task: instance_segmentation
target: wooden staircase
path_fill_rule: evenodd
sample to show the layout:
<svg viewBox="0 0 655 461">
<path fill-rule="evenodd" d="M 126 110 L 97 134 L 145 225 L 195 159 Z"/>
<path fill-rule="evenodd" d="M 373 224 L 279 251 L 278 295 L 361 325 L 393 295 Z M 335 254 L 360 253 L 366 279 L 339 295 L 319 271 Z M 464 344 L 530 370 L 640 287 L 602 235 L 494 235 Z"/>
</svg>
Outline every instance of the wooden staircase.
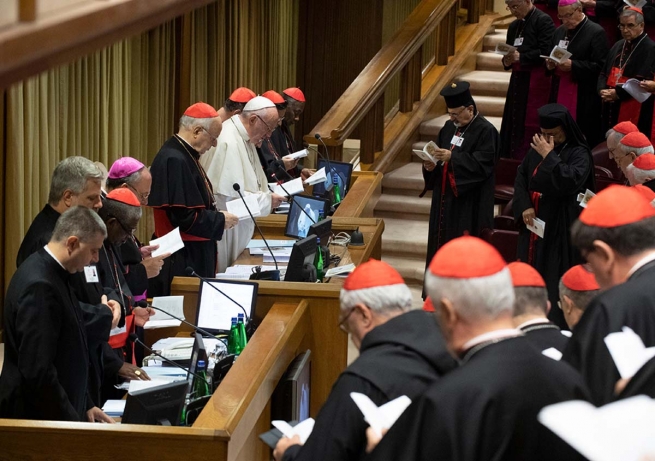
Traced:
<svg viewBox="0 0 655 461">
<path fill-rule="evenodd" d="M 412 288 L 415 295 L 419 295 L 422 287 L 427 249 L 428 223 L 431 204 L 431 191 L 422 198 L 418 197 L 424 186 L 420 160 L 414 155 L 412 162 L 385 174 L 382 184 L 382 194 L 375 210 L 375 216 L 385 219 L 385 231 L 382 237 L 382 259 L 394 266 L 401 274 Z M 502 116 L 510 74 L 503 69 L 500 56 L 492 52 L 497 43 L 505 41 L 506 29 L 495 29 L 484 38 L 483 50 L 476 55 L 476 70 L 460 75 L 457 80 L 468 81 L 479 111 L 500 130 Z M 421 149 L 430 140 L 435 140 L 443 124 L 449 119 L 446 114 L 424 120 L 419 129 L 420 140 L 412 145 L 414 149 Z"/>
</svg>

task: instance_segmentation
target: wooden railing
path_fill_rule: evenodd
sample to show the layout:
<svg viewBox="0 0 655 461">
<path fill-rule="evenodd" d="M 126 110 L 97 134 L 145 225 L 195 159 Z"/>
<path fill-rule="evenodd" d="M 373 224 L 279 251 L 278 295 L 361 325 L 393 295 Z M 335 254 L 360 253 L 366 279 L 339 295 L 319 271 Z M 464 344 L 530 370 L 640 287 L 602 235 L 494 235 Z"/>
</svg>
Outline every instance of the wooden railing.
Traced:
<svg viewBox="0 0 655 461">
<path fill-rule="evenodd" d="M 412 112 L 415 104 L 421 99 L 423 49 L 428 40 L 436 36 L 437 44 L 431 62 L 438 66 L 446 66 L 450 57 L 455 54 L 457 15 L 461 7 L 467 7 L 467 21 L 472 24 L 479 23 L 481 12 L 493 8 L 493 0 L 468 0 L 462 5 L 460 0 L 423 0 L 414 10 L 390 40 L 375 56 L 325 115 L 311 133 L 305 137 L 306 142 L 315 142 L 313 133 L 320 133 L 333 158 L 341 159 L 344 141 L 358 128 L 361 137 L 360 158 L 362 163 L 373 164 L 375 152 L 382 150 L 384 138 L 384 92 L 395 75 L 401 75 L 398 109 L 400 113 Z"/>
</svg>

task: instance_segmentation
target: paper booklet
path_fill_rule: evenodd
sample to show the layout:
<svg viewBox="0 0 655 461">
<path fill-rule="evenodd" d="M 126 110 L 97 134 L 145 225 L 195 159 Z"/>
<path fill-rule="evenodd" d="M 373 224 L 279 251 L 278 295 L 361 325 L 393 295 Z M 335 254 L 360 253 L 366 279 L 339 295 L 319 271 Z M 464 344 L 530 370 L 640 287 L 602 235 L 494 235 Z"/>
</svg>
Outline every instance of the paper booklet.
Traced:
<svg viewBox="0 0 655 461">
<path fill-rule="evenodd" d="M 510 54 L 517 50 L 517 48 L 508 44 L 502 43 L 498 43 L 495 48 L 494 52 L 503 56 Z"/>
<path fill-rule="evenodd" d="M 379 407 L 372 402 L 369 397 L 361 393 L 351 392 L 350 396 L 363 414 L 365 420 L 377 434 L 381 438 L 383 429 L 389 429 L 403 413 L 407 407 L 411 404 L 411 400 L 406 396 L 401 396 Z"/>
<path fill-rule="evenodd" d="M 301 178 L 295 178 L 295 179 L 285 182 L 281 185 L 277 183 L 269 183 L 269 189 L 274 193 L 286 197 L 290 194 L 291 195 L 296 195 L 304 192 L 303 182 Z"/>
<path fill-rule="evenodd" d="M 237 198 L 226 203 L 226 207 L 228 212 L 233 214 L 237 216 L 239 220 L 250 219 L 250 215 L 247 210 L 245 205 L 241 198 Z M 244 199 L 254 218 L 260 216 L 260 210 L 258 201 L 256 195 L 245 195 Z"/>
<path fill-rule="evenodd" d="M 436 165 L 438 161 L 433 156 L 434 152 L 439 149 L 435 142 L 431 141 L 426 144 L 422 150 L 413 149 L 413 153 L 423 160 L 426 161 L 430 161 Z"/>
<path fill-rule="evenodd" d="M 647 0 L 623 0 L 625 4 L 629 6 L 630 7 L 634 7 L 640 9 L 642 9 L 643 6 L 647 4 Z"/>
<path fill-rule="evenodd" d="M 538 420 L 590 461 L 645 461 L 655 459 L 655 401 L 647 396 L 642 395 L 617 401 L 598 408 L 587 402 L 581 401 L 569 401 L 547 406 L 540 411 Z"/>
<path fill-rule="evenodd" d="M 578 201 L 581 207 L 586 208 L 588 203 L 596 194 L 588 189 L 586 189 L 585 193 L 579 193 L 577 197 L 577 201 Z"/>
<path fill-rule="evenodd" d="M 640 86 L 640 81 L 634 78 L 630 78 L 621 87 L 636 100 L 640 103 L 645 102 L 652 94 Z"/>
<path fill-rule="evenodd" d="M 538 218 L 534 218 L 533 221 L 533 225 L 531 226 L 527 224 L 526 225 L 527 229 L 531 231 L 537 235 L 538 236 L 542 238 L 544 237 L 545 227 L 545 222 L 542 220 Z"/>
<path fill-rule="evenodd" d="M 184 319 L 184 311 L 183 306 L 184 296 L 166 296 L 162 297 L 154 297 L 151 304 L 177 317 Z M 175 319 L 166 313 L 155 309 L 155 313 L 148 319 L 143 328 L 146 329 L 152 329 L 168 327 L 178 327 L 181 325 L 181 321 Z"/>
<path fill-rule="evenodd" d="M 323 167 L 317 171 L 303 182 L 306 184 L 309 185 L 314 185 L 325 181 L 326 179 L 326 174 L 325 167 Z"/>
<path fill-rule="evenodd" d="M 646 348 L 642 340 L 631 328 L 624 326 L 621 332 L 610 333 L 603 339 L 622 378 L 627 379 L 632 378 L 637 372 L 641 368 L 655 355 L 655 347 Z"/>
<path fill-rule="evenodd" d="M 565 49 L 559 46 L 555 46 L 551 52 L 549 56 L 540 55 L 541 58 L 553 60 L 559 64 L 561 64 L 573 55 Z"/>
<path fill-rule="evenodd" d="M 149 241 L 149 246 L 159 245 L 158 249 L 152 252 L 151 257 L 157 257 L 167 253 L 173 254 L 180 249 L 184 248 L 184 244 L 181 238 L 179 227 L 178 227 L 173 230 L 167 234 L 159 238 Z"/>
<path fill-rule="evenodd" d="M 302 158 L 309 156 L 308 155 L 307 149 L 302 149 L 302 150 L 289 154 L 283 157 L 283 158 L 290 159 L 294 160 Z"/>
</svg>

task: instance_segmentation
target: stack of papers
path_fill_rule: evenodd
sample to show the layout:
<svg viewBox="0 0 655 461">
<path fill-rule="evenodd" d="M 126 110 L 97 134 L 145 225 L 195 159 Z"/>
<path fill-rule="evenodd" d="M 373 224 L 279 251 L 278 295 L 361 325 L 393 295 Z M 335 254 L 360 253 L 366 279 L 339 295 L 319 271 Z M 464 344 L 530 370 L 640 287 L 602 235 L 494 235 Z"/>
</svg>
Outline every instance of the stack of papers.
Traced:
<svg viewBox="0 0 655 461">
<path fill-rule="evenodd" d="M 411 399 L 406 396 L 401 396 L 379 407 L 372 402 L 369 397 L 361 393 L 351 392 L 350 396 L 363 414 L 365 420 L 371 427 L 375 431 L 378 436 L 382 437 L 382 430 L 391 428 L 396 421 L 411 403 Z"/>
<path fill-rule="evenodd" d="M 281 420 L 272 421 L 272 425 L 276 428 L 286 437 L 290 438 L 296 435 L 299 435 L 301 444 L 305 444 L 313 429 L 315 422 L 314 418 L 309 418 L 292 427 L 289 423 Z"/>
<path fill-rule="evenodd" d="M 102 409 L 108 416 L 113 417 L 122 417 L 126 404 L 126 400 L 122 399 L 120 400 L 107 400 L 102 408 Z"/>
<path fill-rule="evenodd" d="M 289 154 L 283 157 L 283 159 L 288 159 L 295 160 L 303 158 L 308 156 L 308 154 L 307 149 L 302 149 L 302 150 Z"/>
<path fill-rule="evenodd" d="M 236 265 L 227 268 L 225 273 L 220 273 L 216 274 L 216 279 L 243 280 L 249 280 L 250 276 L 253 274 L 253 270 L 257 267 L 261 267 L 261 271 L 275 270 L 275 265 L 263 265 L 259 266 L 255 265 Z M 286 266 L 278 266 L 280 273 L 281 279 L 286 272 Z"/>
<path fill-rule="evenodd" d="M 413 153 L 423 160 L 432 162 L 436 165 L 438 161 L 433 156 L 434 152 L 439 149 L 434 141 L 430 141 L 424 146 L 423 150 L 419 150 L 413 149 Z"/>
<path fill-rule="evenodd" d="M 165 385 L 175 381 L 170 379 L 151 379 L 150 381 L 134 380 L 129 381 L 128 393 L 131 394 L 134 392 L 142 390 L 149 389 Z"/>
<path fill-rule="evenodd" d="M 333 268 L 327 270 L 324 277 L 342 276 L 346 276 L 354 270 L 355 264 L 351 263 L 346 265 Z"/>
<path fill-rule="evenodd" d="M 646 348 L 642 340 L 631 328 L 624 326 L 621 332 L 610 333 L 603 339 L 608 348 L 622 379 L 628 379 L 633 377 L 637 372 L 641 368 L 655 355 L 655 347 Z"/>
<path fill-rule="evenodd" d="M 276 247 L 293 247 L 296 241 L 287 239 L 283 240 L 279 240 L 267 239 L 268 243 L 271 248 Z M 266 244 L 263 240 L 259 239 L 252 239 L 248 244 L 246 248 L 250 249 L 255 248 L 266 248 Z"/>
<path fill-rule="evenodd" d="M 304 188 L 303 183 L 301 178 L 296 178 L 292 180 L 285 182 L 281 185 L 277 183 L 269 183 L 269 189 L 274 193 L 286 197 L 290 195 L 296 195 L 304 192 Z"/>
<path fill-rule="evenodd" d="M 164 254 L 169 253 L 173 254 L 180 249 L 184 248 L 184 244 L 181 238 L 180 234 L 179 227 L 173 230 L 167 234 L 159 238 L 150 241 L 149 244 L 150 246 L 155 245 L 159 245 L 159 248 L 151 253 L 151 256 L 154 257 L 160 256 Z"/>
<path fill-rule="evenodd" d="M 308 185 L 313 185 L 318 184 L 322 182 L 325 182 L 326 178 L 326 175 L 325 166 L 317 171 L 303 182 Z"/>
<path fill-rule="evenodd" d="M 177 317 L 184 319 L 184 313 L 183 306 L 184 296 L 168 296 L 166 297 L 157 297 L 153 298 L 152 305 L 161 309 Z M 177 320 L 163 312 L 155 309 L 155 314 L 151 316 L 144 326 L 144 329 L 152 329 L 168 327 L 176 327 L 181 325 L 181 321 Z"/>
<path fill-rule="evenodd" d="M 228 212 L 237 216 L 239 220 L 250 219 L 249 209 L 253 217 L 257 217 L 261 215 L 260 211 L 257 196 L 253 195 L 245 195 L 243 202 L 240 198 L 232 200 L 226 203 L 226 207 Z M 248 210 L 244 204 L 244 200 L 248 208 Z"/>
<path fill-rule="evenodd" d="M 646 396 L 638 396 L 622 400 L 597 408 L 588 402 L 580 401 L 569 401 L 548 406 L 541 410 L 538 416 L 539 421 L 591 461 L 638 461 L 651 460 L 655 458 L 655 407 L 655 401 Z"/>
</svg>

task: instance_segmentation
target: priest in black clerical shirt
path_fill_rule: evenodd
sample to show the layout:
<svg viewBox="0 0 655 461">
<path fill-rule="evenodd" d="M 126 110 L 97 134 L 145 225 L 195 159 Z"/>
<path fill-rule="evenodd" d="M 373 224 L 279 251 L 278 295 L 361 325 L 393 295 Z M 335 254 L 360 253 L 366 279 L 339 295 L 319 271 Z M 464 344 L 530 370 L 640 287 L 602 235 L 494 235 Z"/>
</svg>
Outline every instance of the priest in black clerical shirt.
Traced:
<svg viewBox="0 0 655 461">
<path fill-rule="evenodd" d="M 615 399 L 615 387 L 620 375 L 604 342 L 604 338 L 610 333 L 621 331 L 624 326 L 630 327 L 641 339 L 646 347 L 655 347 L 655 210 L 647 199 L 634 189 L 616 185 L 605 189 L 590 200 L 571 230 L 573 241 L 587 261 L 603 291 L 591 301 L 574 330 L 566 349 L 563 358 L 581 372 L 592 393 L 593 403 L 600 406 Z"/>
<path fill-rule="evenodd" d="M 437 165 L 429 160 L 423 163 L 424 190 L 421 196 L 428 190 L 433 190 L 430 214 L 426 268 L 435 253 L 442 245 L 455 238 L 465 234 L 478 236 L 483 228 L 493 228 L 494 186 L 494 169 L 498 156 L 499 142 L 497 130 L 478 110 L 469 90 L 469 82 L 458 82 L 450 84 L 443 88 L 440 94 L 444 97 L 450 118 L 438 134 L 437 144 L 439 148 L 433 155 L 439 161 Z"/>
<path fill-rule="evenodd" d="M 568 338 L 562 332 L 559 327 L 547 319 L 547 313 L 552 307 L 549 301 L 545 282 L 539 273 L 531 265 L 518 261 L 508 265 L 512 278 L 512 282 L 514 287 L 515 299 L 513 314 L 513 319 L 515 327 L 524 333 L 529 340 L 541 351 L 553 348 L 560 352 L 564 351 Z"/>
<path fill-rule="evenodd" d="M 557 46 L 566 50 L 572 54 L 570 58 L 559 63 L 553 60 L 547 59 L 545 64 L 552 74 L 550 102 L 559 103 L 567 107 L 586 138 L 588 144 L 593 147 L 603 140 L 604 131 L 600 131 L 600 120 L 598 116 L 601 109 L 601 100 L 596 90 L 596 86 L 599 74 L 604 65 L 609 48 L 604 28 L 591 20 L 584 13 L 580 0 L 559 0 L 558 14 L 563 24 L 555 30 L 551 44 L 551 49 Z"/>
<path fill-rule="evenodd" d="M 345 370 L 334 385 L 328 398 L 318 415 L 311 435 L 304 446 L 296 445 L 298 440 L 282 438 L 274 453 L 276 461 L 307 460 L 317 461 L 358 460 L 364 458 L 366 442 L 365 432 L 367 426 L 360 411 L 350 396 L 351 391 L 364 394 L 379 406 L 402 395 L 414 398 L 424 391 L 426 387 L 454 368 L 457 364 L 447 351 L 434 317 L 424 311 L 411 311 L 412 299 L 410 291 L 397 271 L 387 264 L 375 259 L 359 265 L 347 278 L 341 292 L 341 328 L 350 334 L 360 353 L 359 357 Z"/>
<path fill-rule="evenodd" d="M 541 134 L 534 135 L 530 150 L 518 168 L 515 181 L 513 210 L 516 223 L 519 227 L 518 259 L 535 267 L 545 280 L 551 305 L 556 305 L 559 299 L 558 286 L 560 278 L 569 268 L 581 262 L 579 252 L 570 244 L 569 228 L 582 210 L 577 199 L 578 193 L 584 193 L 586 189 L 595 191 L 593 157 L 582 133 L 566 108 L 558 104 L 549 104 L 538 109 L 541 128 Z M 549 319 L 559 326 L 565 328 L 566 324 L 560 311 L 553 308 L 549 313 Z M 527 227 L 533 225 L 536 217 L 545 223 L 542 238 Z"/>
<path fill-rule="evenodd" d="M 579 455 L 537 421 L 537 414 L 545 406 L 563 401 L 587 398 L 587 392 L 579 374 L 570 365 L 548 358 L 531 345 L 521 332 L 513 327 L 512 314 L 514 295 L 510 273 L 504 260 L 494 248 L 478 238 L 465 236 L 449 242 L 437 252 L 426 274 L 426 289 L 433 302 L 437 318 L 448 347 L 461 361 L 460 367 L 448 374 L 413 401 L 371 453 L 369 460 L 455 461 L 504 460 L 565 460 L 580 459 Z"/>
</svg>

